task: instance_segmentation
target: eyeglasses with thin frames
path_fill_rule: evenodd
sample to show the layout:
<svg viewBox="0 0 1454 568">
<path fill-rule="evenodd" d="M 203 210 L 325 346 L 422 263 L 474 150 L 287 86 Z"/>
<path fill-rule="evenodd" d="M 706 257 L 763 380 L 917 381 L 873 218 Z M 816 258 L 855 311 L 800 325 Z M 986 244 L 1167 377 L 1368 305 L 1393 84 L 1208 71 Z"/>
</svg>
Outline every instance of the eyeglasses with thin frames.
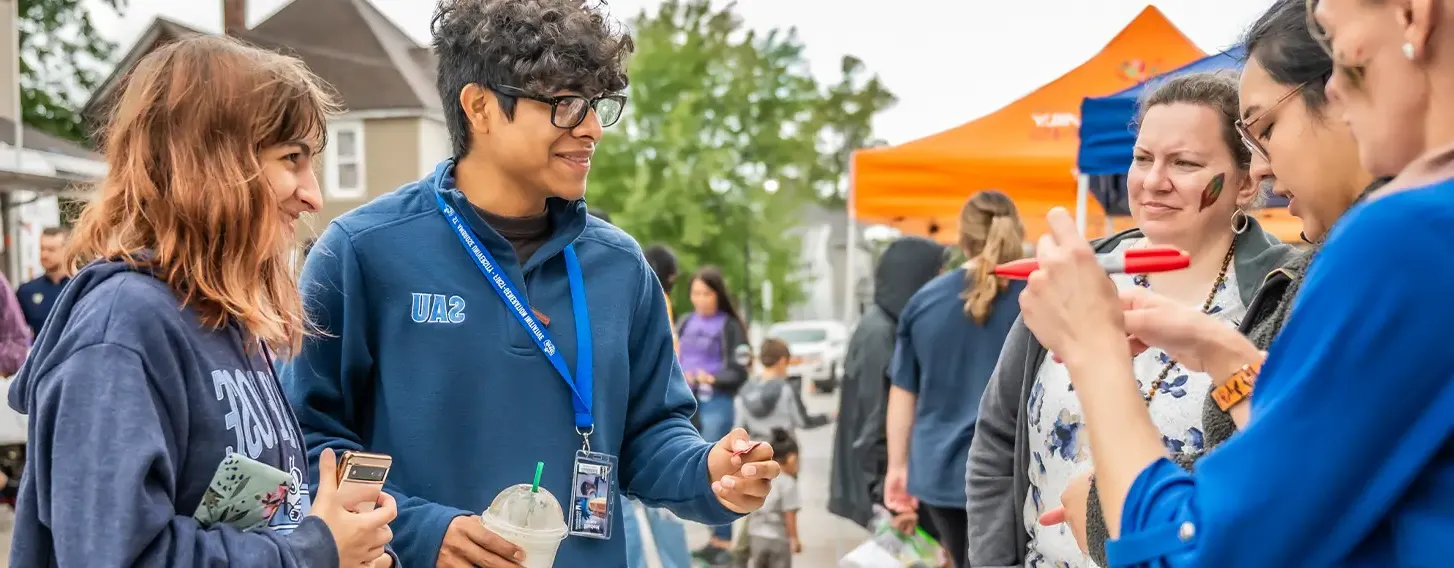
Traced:
<svg viewBox="0 0 1454 568">
<path fill-rule="evenodd" d="M 498 85 L 494 90 L 503 95 L 518 98 L 523 98 L 551 105 L 551 124 L 559 128 L 566 129 L 574 129 L 582 123 L 590 110 L 595 110 L 602 127 L 611 127 L 621 118 L 626 101 L 626 96 L 621 94 L 602 95 L 592 98 L 576 95 L 547 96 L 531 93 L 521 88 L 507 85 Z"/>
<path fill-rule="evenodd" d="M 1264 161 L 1270 161 L 1269 155 L 1265 147 L 1251 134 L 1250 127 L 1267 116 L 1285 102 L 1302 91 L 1310 83 L 1303 83 L 1292 89 L 1278 99 L 1270 106 L 1260 111 L 1256 115 L 1245 120 L 1238 120 L 1234 122 L 1234 128 L 1244 144 L 1250 151 L 1256 154 Z"/>
</svg>

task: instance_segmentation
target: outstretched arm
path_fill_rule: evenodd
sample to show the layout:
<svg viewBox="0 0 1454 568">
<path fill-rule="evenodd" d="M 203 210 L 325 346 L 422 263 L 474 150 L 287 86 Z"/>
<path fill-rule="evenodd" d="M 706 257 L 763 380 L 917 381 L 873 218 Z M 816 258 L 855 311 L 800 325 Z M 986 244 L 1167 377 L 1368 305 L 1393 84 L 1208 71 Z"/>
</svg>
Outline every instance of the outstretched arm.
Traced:
<svg viewBox="0 0 1454 568">
<path fill-rule="evenodd" d="M 1086 410 L 1099 476 L 1114 466 L 1131 484 L 1101 483 L 1101 494 L 1112 526 L 1122 533 L 1108 552 L 1113 564 L 1129 566 L 1247 566 L 1332 565 L 1345 560 L 1352 547 L 1369 539 L 1454 432 L 1454 356 L 1440 332 L 1454 316 L 1454 306 L 1432 282 L 1454 282 L 1454 259 L 1440 251 L 1451 222 L 1426 213 L 1425 193 L 1411 192 L 1385 198 L 1354 211 L 1330 240 L 1305 281 L 1303 291 L 1258 380 L 1251 424 L 1200 463 L 1195 477 L 1165 459 L 1146 464 L 1127 458 L 1107 460 L 1112 435 L 1123 434 L 1115 443 L 1128 442 L 1111 414 L 1117 405 L 1088 394 L 1098 389 L 1077 389 Z M 1236 362 L 1226 358 L 1207 370 L 1224 373 Z M 1401 235 L 1399 247 L 1381 246 L 1388 234 Z M 1131 439 L 1146 454 L 1148 443 L 1138 436 Z M 1245 544 L 1247 534 L 1258 535 L 1256 547 Z M 1405 271 L 1407 266 L 1420 266 L 1417 276 Z M 1416 564 L 1432 559 L 1406 558 Z"/>
<path fill-rule="evenodd" d="M 689 420 L 695 409 L 695 400 L 687 386 L 675 353 L 664 299 L 654 276 L 647 268 L 643 258 L 640 284 L 630 331 L 631 404 L 627 414 L 621 468 L 621 486 L 648 505 L 668 508 L 683 518 L 707 524 L 726 524 L 741 517 L 723 506 L 710 487 L 707 457 L 715 441 L 704 441 Z"/>
</svg>

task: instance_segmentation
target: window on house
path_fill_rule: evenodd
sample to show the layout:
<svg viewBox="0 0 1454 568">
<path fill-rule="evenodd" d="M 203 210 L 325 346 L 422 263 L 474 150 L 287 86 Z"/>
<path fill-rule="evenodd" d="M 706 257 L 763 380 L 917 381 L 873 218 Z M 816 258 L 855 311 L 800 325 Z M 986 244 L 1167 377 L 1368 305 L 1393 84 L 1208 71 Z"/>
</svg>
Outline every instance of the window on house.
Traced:
<svg viewBox="0 0 1454 568">
<path fill-rule="evenodd" d="M 365 178 L 363 126 L 360 122 L 343 122 L 330 125 L 329 142 L 325 164 L 326 185 L 329 197 L 340 198 L 355 198 L 365 196 Z"/>
</svg>

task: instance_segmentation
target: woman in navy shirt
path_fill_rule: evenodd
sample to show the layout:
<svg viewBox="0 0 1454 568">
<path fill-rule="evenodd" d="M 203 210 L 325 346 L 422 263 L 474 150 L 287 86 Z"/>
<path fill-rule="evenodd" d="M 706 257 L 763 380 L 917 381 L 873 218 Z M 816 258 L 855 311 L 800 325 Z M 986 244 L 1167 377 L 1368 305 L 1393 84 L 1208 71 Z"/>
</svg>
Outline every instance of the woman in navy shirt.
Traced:
<svg viewBox="0 0 1454 568">
<path fill-rule="evenodd" d="M 990 190 L 977 193 L 964 204 L 959 220 L 960 245 L 969 261 L 963 266 L 934 278 L 913 295 L 899 317 L 895 353 L 888 371 L 892 384 L 888 399 L 886 423 L 888 466 L 884 490 L 885 504 L 897 513 L 910 513 L 922 505 L 957 568 L 966 568 L 968 528 L 965 470 L 981 397 L 989 381 L 1005 339 L 1019 314 L 1015 298 L 1022 284 L 997 278 L 992 271 L 994 265 L 1024 257 L 1024 228 L 1014 203 L 1006 194 Z"/>
<path fill-rule="evenodd" d="M 1444 250 L 1454 231 L 1454 121 L 1448 117 L 1454 99 L 1454 0 L 1427 3 L 1321 0 L 1312 11 L 1337 68 L 1326 89 L 1358 138 L 1361 162 L 1373 175 L 1399 175 L 1335 226 L 1308 275 L 1285 328 L 1264 357 L 1242 336 L 1148 293 L 1119 298 L 1063 209 L 1051 213 L 1052 234 L 1042 238 L 1038 251 L 1041 266 L 1020 298 L 1026 323 L 1069 366 L 1087 416 L 1100 493 L 1113 539 L 1107 549 L 1112 566 L 1432 566 L 1448 564 L 1447 528 L 1454 525 L 1454 361 L 1445 332 L 1454 310 L 1444 291 L 1454 283 L 1454 258 Z M 1116 335 L 1127 334 L 1240 387 L 1222 391 L 1221 400 L 1232 405 L 1255 391 L 1247 427 L 1188 473 L 1170 462 L 1129 378 L 1130 347 Z M 1390 234 L 1401 238 L 1399 248 L 1380 244 Z"/>
</svg>

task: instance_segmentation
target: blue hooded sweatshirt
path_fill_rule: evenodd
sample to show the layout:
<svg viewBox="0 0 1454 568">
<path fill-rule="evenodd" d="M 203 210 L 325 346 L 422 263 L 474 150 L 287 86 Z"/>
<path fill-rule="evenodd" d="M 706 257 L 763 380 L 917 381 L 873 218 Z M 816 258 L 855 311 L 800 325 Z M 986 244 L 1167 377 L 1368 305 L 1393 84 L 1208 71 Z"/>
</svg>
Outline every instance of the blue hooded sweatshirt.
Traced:
<svg viewBox="0 0 1454 568">
<path fill-rule="evenodd" d="M 193 517 L 223 457 L 232 451 L 292 474 L 295 482 L 308 478 L 300 432 L 266 358 L 257 347 L 245 351 L 243 333 L 231 325 L 214 331 L 203 326 L 194 310 L 180 306 L 177 297 L 163 282 L 122 262 L 96 262 L 79 272 L 56 300 L 53 314 L 9 392 L 10 407 L 28 415 L 28 455 L 20 486 L 10 566 L 108 567 L 149 566 L 314 567 L 338 565 L 338 554 L 329 529 L 319 518 L 306 516 L 310 500 L 302 482 L 273 515 L 268 529 L 244 533 L 226 524 L 204 529 Z"/>
<path fill-rule="evenodd" d="M 593 450 L 619 456 L 618 487 L 652 506 L 666 507 L 687 520 L 724 525 L 739 517 L 722 506 L 710 489 L 707 462 L 710 448 L 689 422 L 696 406 L 676 360 L 664 296 L 637 243 L 622 231 L 588 214 L 584 201 L 549 200 L 553 233 L 522 267 L 508 241 L 486 224 L 452 182 L 452 161 L 446 161 L 432 176 L 379 198 L 333 221 L 316 243 L 304 266 L 301 288 L 310 317 L 324 331 L 306 340 L 301 355 L 283 368 L 283 384 L 306 436 L 310 460 L 324 449 L 380 451 L 395 458 L 386 487 L 399 501 L 393 546 L 405 566 L 434 566 L 448 525 L 457 516 L 481 513 L 505 487 L 531 482 L 537 461 L 546 463 L 542 483 L 567 508 L 572 494 L 571 465 L 583 442 L 574 425 L 570 389 L 485 278 L 438 208 L 436 186 L 542 318 L 568 368 L 578 369 L 575 326 L 563 250 L 573 243 L 582 270 L 593 345 Z M 557 566 L 624 566 L 624 540 L 617 536 L 608 541 L 569 536 L 558 551 Z M 622 513 L 612 509 L 613 533 L 621 533 Z"/>
</svg>

